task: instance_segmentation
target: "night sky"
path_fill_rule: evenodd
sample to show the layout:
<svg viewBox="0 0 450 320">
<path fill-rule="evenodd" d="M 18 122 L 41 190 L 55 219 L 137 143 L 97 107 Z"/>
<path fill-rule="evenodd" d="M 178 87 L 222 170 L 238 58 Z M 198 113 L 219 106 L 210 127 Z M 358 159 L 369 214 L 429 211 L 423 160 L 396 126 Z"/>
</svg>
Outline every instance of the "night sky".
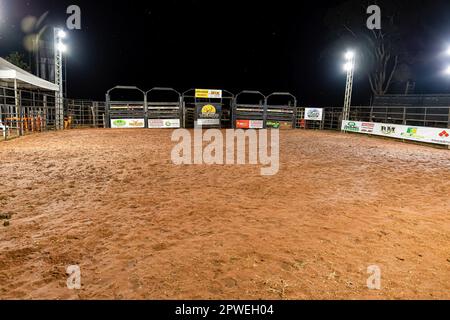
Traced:
<svg viewBox="0 0 450 320">
<path fill-rule="evenodd" d="M 345 75 L 342 69 L 342 55 L 350 44 L 338 41 L 323 21 L 328 9 L 343 1 L 218 1 L 171 0 L 159 1 L 44 1 L 0 0 L 0 56 L 4 56 L 13 51 L 24 51 L 23 40 L 26 35 L 21 31 L 21 20 L 28 15 L 39 16 L 49 10 L 49 15 L 45 21 L 49 25 L 65 25 L 66 9 L 71 4 L 80 5 L 82 12 L 82 30 L 70 31 L 67 41 L 69 48 L 67 76 L 69 98 L 103 99 L 106 90 L 116 85 L 136 85 L 145 90 L 155 86 L 170 86 L 182 91 L 194 87 L 226 89 L 236 93 L 243 89 L 260 90 L 266 94 L 276 91 L 289 91 L 297 96 L 302 106 L 342 106 L 345 81 Z M 417 80 L 417 91 L 450 93 L 450 79 L 446 79 L 438 74 L 444 63 L 438 56 L 450 41 L 450 6 L 431 4 L 429 8 L 414 8 L 427 14 L 428 22 L 426 26 L 411 25 L 411 39 L 407 40 L 410 50 L 421 51 L 421 60 L 414 63 L 415 72 L 420 75 Z M 370 95 L 366 75 L 357 73 L 354 94 L 354 104 L 370 102 Z"/>
</svg>

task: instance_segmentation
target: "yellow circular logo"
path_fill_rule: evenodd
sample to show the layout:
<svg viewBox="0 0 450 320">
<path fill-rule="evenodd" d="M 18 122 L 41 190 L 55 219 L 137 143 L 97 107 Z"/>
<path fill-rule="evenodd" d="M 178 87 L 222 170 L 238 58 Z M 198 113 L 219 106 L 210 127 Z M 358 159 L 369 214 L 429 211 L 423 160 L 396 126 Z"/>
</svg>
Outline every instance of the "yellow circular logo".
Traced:
<svg viewBox="0 0 450 320">
<path fill-rule="evenodd" d="M 212 105 L 206 105 L 202 107 L 201 113 L 204 114 L 215 114 L 216 112 L 216 108 Z"/>
</svg>

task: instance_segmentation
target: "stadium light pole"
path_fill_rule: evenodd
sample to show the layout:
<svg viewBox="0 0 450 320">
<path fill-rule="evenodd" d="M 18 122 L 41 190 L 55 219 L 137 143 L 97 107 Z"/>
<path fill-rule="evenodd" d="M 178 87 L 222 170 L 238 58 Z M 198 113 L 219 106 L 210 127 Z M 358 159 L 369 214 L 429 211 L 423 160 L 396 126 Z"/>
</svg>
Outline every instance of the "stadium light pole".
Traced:
<svg viewBox="0 0 450 320">
<path fill-rule="evenodd" d="M 349 120 L 350 114 L 351 100 L 352 96 L 353 84 L 354 73 L 355 65 L 356 55 L 354 51 L 347 51 L 345 55 L 345 58 L 346 62 L 344 66 L 344 71 L 346 71 L 347 75 L 346 83 L 345 96 L 342 121 L 346 121 L 344 120 Z"/>
<path fill-rule="evenodd" d="M 64 96 L 63 73 L 63 55 L 67 50 L 67 46 L 63 43 L 63 39 L 67 36 L 66 32 L 61 28 L 54 28 L 54 49 L 55 53 L 54 56 L 55 84 L 58 86 L 59 90 L 56 94 L 56 115 L 55 119 L 56 125 L 56 129 L 63 129 L 64 123 L 63 107 L 64 105 Z"/>
</svg>

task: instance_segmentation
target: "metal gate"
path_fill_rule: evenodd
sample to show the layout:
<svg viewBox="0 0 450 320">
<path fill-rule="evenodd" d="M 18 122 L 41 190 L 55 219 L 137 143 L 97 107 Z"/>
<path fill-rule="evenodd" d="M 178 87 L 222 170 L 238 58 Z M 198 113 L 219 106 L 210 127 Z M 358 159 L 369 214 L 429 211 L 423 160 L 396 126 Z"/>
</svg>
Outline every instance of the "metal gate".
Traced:
<svg viewBox="0 0 450 320">
<path fill-rule="evenodd" d="M 107 127 L 112 128 L 147 128 L 146 93 L 137 87 L 129 86 L 117 86 L 107 91 L 106 96 L 106 109 Z M 142 93 L 143 100 L 139 101 L 129 101 L 111 100 L 111 93 L 117 90 L 136 91 Z"/>
<path fill-rule="evenodd" d="M 266 119 L 265 104 L 266 97 L 262 93 L 258 91 L 243 91 L 235 96 L 232 111 L 232 122 L 233 128 L 240 129 L 261 129 L 265 128 Z"/>
<path fill-rule="evenodd" d="M 183 93 L 182 97 L 184 114 L 183 113 L 184 128 L 225 128 L 230 127 L 231 114 L 231 110 L 234 98 L 234 95 L 228 91 L 223 90 L 195 89 L 191 89 Z"/>
<path fill-rule="evenodd" d="M 266 128 L 285 129 L 294 129 L 296 126 L 296 112 L 297 100 L 295 96 L 289 93 L 280 92 L 276 92 L 269 95 L 265 100 L 266 112 Z"/>
<path fill-rule="evenodd" d="M 157 87 L 150 90 L 146 93 L 147 108 L 148 128 L 180 128 L 182 124 L 183 112 L 181 93 L 171 88 L 165 88 Z"/>
</svg>

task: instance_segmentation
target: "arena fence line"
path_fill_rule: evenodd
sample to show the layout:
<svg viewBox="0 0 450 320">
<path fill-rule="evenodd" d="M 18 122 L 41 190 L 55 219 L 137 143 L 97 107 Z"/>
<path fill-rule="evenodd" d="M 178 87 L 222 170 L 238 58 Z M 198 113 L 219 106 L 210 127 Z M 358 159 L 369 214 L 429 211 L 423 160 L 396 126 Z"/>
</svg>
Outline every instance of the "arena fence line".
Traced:
<svg viewBox="0 0 450 320">
<path fill-rule="evenodd" d="M 351 108 L 349 120 L 370 122 L 417 126 L 441 128 L 450 128 L 450 106 L 355 106 Z"/>
</svg>

